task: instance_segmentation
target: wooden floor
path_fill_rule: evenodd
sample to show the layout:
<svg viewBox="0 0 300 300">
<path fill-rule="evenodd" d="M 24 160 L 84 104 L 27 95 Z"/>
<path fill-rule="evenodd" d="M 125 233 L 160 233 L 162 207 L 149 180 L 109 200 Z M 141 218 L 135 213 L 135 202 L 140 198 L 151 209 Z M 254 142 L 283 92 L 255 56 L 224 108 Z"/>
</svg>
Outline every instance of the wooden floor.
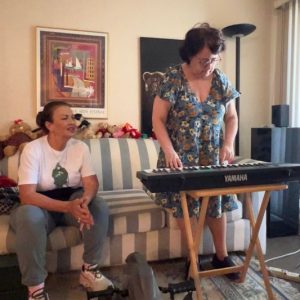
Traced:
<svg viewBox="0 0 300 300">
<path fill-rule="evenodd" d="M 47 287 L 51 295 L 51 300 L 82 300 L 86 299 L 85 291 L 82 288 L 78 283 L 79 272 L 70 272 L 72 273 L 49 275 L 47 282 Z M 287 237 L 273 238 L 267 240 L 267 248 L 266 259 L 277 256 L 296 251 L 296 250 L 300 249 L 300 236 L 291 236 Z M 300 253 L 290 256 L 270 262 L 265 263 L 269 266 L 286 269 L 291 272 L 295 272 L 300 273 Z M 300 291 L 300 283 L 289 282 Z"/>
</svg>

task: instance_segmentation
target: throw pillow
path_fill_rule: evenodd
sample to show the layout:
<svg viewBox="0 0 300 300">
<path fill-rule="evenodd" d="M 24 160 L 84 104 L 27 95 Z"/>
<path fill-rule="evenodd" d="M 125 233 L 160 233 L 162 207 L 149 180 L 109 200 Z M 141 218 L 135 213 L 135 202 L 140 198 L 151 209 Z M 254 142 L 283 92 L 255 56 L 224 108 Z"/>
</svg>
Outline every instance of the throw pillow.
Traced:
<svg viewBox="0 0 300 300">
<path fill-rule="evenodd" d="M 19 202 L 19 188 L 17 187 L 0 187 L 0 215 L 5 214 L 9 214 L 14 206 L 18 204 Z"/>
</svg>

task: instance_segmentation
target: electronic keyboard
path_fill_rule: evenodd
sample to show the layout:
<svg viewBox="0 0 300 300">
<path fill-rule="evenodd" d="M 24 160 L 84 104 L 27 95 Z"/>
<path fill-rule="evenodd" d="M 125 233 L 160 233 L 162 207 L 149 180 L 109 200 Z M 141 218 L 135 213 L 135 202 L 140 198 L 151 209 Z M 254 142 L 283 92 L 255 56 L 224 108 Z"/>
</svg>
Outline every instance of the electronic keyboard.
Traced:
<svg viewBox="0 0 300 300">
<path fill-rule="evenodd" d="M 300 181 L 300 164 L 294 164 L 286 163 L 280 164 L 260 162 L 253 163 L 235 164 L 202 166 L 196 166 L 184 167 L 181 169 L 174 169 L 164 168 L 150 169 L 137 172 L 137 176 L 146 187 L 146 188 L 152 192 L 176 192 L 188 190 L 194 190 L 216 188 L 221 188 L 235 186 L 255 185 L 278 184 L 283 184 L 292 181 Z"/>
</svg>

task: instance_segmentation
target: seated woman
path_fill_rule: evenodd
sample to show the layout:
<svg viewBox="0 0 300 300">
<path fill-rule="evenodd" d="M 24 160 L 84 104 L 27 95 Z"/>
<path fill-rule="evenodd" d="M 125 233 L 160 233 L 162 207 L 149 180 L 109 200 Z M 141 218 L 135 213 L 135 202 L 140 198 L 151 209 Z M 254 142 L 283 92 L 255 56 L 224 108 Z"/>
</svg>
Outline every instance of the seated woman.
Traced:
<svg viewBox="0 0 300 300">
<path fill-rule="evenodd" d="M 107 233 L 109 212 L 106 204 L 97 194 L 99 183 L 93 169 L 89 150 L 87 145 L 81 141 L 72 138 L 77 129 L 70 105 L 61 101 L 47 103 L 42 111 L 38 113 L 36 120 L 39 127 L 43 129 L 45 135 L 27 144 L 22 152 L 19 170 L 19 185 L 21 205 L 12 212 L 10 224 L 16 234 L 16 250 L 22 276 L 22 283 L 28 287 L 29 299 L 49 300 L 49 297 L 44 287 L 47 274 L 45 267 L 47 237 L 56 226 L 63 225 L 77 226 L 83 233 L 84 252 L 83 257 L 84 262 L 80 276 L 80 283 L 91 290 L 98 291 L 112 286 L 112 282 L 99 272 L 99 263 Z"/>
</svg>

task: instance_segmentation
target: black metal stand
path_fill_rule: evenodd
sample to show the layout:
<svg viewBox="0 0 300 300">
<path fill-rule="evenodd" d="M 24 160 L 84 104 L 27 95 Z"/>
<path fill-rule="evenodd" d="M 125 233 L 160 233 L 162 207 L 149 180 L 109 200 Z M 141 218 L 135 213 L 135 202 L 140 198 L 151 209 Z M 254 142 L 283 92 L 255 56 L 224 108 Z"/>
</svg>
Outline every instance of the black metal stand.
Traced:
<svg viewBox="0 0 300 300">
<path fill-rule="evenodd" d="M 249 34 L 253 32 L 256 28 L 256 26 L 251 24 L 233 24 L 235 25 L 228 26 L 222 29 L 223 34 L 226 36 L 231 37 L 235 37 L 236 39 L 236 88 L 240 93 L 240 38 Z M 235 147 L 235 154 L 239 156 L 239 128 L 236 136 Z M 240 97 L 236 98 L 236 108 L 238 116 L 239 116 L 240 112 L 240 101 L 239 103 Z"/>
<path fill-rule="evenodd" d="M 108 289 L 101 291 L 88 291 L 87 289 L 87 300 L 98 298 L 96 299 L 101 300 L 111 300 L 114 294 L 119 294 L 123 297 L 128 297 L 128 291 L 126 290 L 121 290 L 117 288 L 109 287 Z"/>
<path fill-rule="evenodd" d="M 170 293 L 170 300 L 174 300 L 175 298 L 175 294 L 187 292 L 187 294 L 184 298 L 183 300 L 187 300 L 191 299 L 192 300 L 192 292 L 195 291 L 195 287 L 194 282 L 192 279 L 190 279 L 183 282 L 175 283 L 170 283 L 169 282 L 168 287 L 159 287 L 162 293 Z"/>
<path fill-rule="evenodd" d="M 175 298 L 175 294 L 181 293 L 185 293 L 186 291 L 187 295 L 184 298 L 184 300 L 192 300 L 192 292 L 196 290 L 195 289 L 194 281 L 191 279 L 185 281 L 177 283 L 169 283 L 167 287 L 159 287 L 159 290 L 163 293 L 169 293 L 170 295 L 170 300 L 174 300 Z M 115 288 L 109 287 L 109 288 L 103 291 L 88 291 L 87 289 L 87 300 L 89 300 L 97 298 L 99 300 L 110 300 L 114 299 L 112 298 L 114 294 L 118 294 L 122 297 L 129 297 L 128 290 L 121 290 L 117 288 Z"/>
</svg>

